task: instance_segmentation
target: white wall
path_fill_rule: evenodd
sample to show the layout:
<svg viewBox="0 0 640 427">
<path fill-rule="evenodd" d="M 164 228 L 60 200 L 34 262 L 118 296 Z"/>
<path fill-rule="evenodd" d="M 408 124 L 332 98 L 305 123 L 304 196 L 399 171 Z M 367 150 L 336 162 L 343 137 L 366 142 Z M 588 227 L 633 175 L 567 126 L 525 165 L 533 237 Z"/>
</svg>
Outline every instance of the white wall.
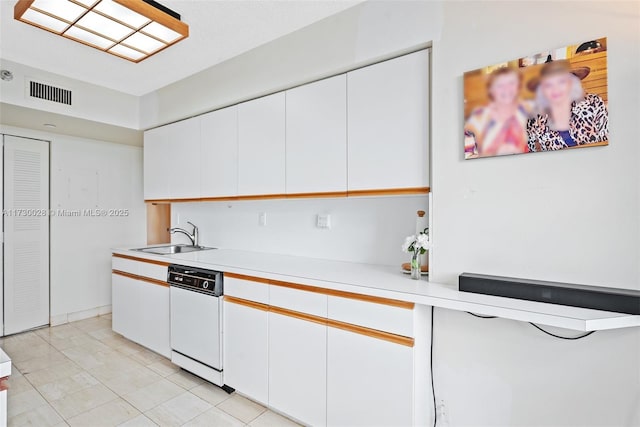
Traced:
<svg viewBox="0 0 640 427">
<path fill-rule="evenodd" d="M 132 129 L 140 129 L 140 98 L 138 97 L 59 75 L 4 59 L 0 59 L 0 68 L 10 70 L 14 76 L 12 82 L 0 81 L 0 102 L 46 111 Z M 67 89 L 72 90 L 72 106 L 52 102 L 29 97 L 26 83 L 27 79 L 34 79 L 38 81 Z"/>
<path fill-rule="evenodd" d="M 408 256 L 399 249 L 406 236 L 415 233 L 417 210 L 428 210 L 428 196 L 409 197 L 327 199 L 315 200 L 280 200 L 198 203 L 179 203 L 172 205 L 172 225 L 192 230 L 186 222 L 191 221 L 199 227 L 201 244 L 206 246 L 293 255 L 334 260 L 391 265 L 398 265 L 408 261 Z M 316 214 L 331 214 L 332 229 L 316 229 Z M 260 226 L 258 221 L 260 212 L 267 213 L 267 226 Z M 178 234 L 172 237 L 174 242 L 187 243 L 188 237 Z"/>
<path fill-rule="evenodd" d="M 529 1 L 483 2 L 445 2 L 442 36 L 433 43 L 433 124 L 433 227 L 432 280 L 453 283 L 462 271 L 640 289 L 640 198 L 638 124 L 640 113 L 640 2 L 550 2 Z M 604 426 L 640 426 L 640 328 L 601 332 L 577 342 L 564 342 L 544 335 L 527 324 L 502 320 L 481 320 L 462 313 L 437 310 L 435 318 L 436 393 L 445 403 L 451 425 Z M 463 160 L 461 131 L 463 124 L 463 72 L 502 61 L 607 35 L 611 134 L 609 147 L 468 161 Z"/>
<path fill-rule="evenodd" d="M 108 310 L 111 303 L 111 248 L 128 244 L 143 244 L 146 240 L 146 213 L 142 191 L 142 148 L 136 147 L 4 126 L 0 126 L 0 133 L 9 134 L 51 141 L 50 170 L 50 204 L 52 209 L 91 209 L 95 208 L 114 209 L 130 209 L 130 215 L 123 217 L 50 217 L 50 249 L 51 317 L 54 324 L 84 316 L 97 314 L 96 309 Z"/>
<path fill-rule="evenodd" d="M 470 271 L 639 289 L 640 241 L 638 119 L 640 115 L 640 2 L 445 1 L 441 2 L 376 1 L 363 4 L 143 98 L 142 124 L 147 128 L 348 68 L 419 45 L 432 44 L 432 139 L 433 237 L 432 280 L 455 284 L 459 272 Z M 435 363 L 436 395 L 444 404 L 449 426 L 640 426 L 640 330 L 603 331 L 576 342 L 555 340 L 524 323 L 504 320 L 481 320 L 462 313 L 437 309 L 435 319 Z M 608 36 L 611 143 L 609 147 L 470 161 L 463 161 L 461 130 L 463 125 L 462 72 L 483 66 L 600 36 Z M 256 221 L 260 207 L 252 207 L 245 222 Z M 300 217 L 308 217 L 312 209 L 300 208 Z"/>
<path fill-rule="evenodd" d="M 425 2 L 415 1 L 390 3 L 370 0 L 290 34 L 156 91 L 143 96 L 141 100 L 141 128 L 146 129 L 232 104 L 342 72 L 425 46 L 439 31 L 442 5 L 438 2 Z"/>
</svg>

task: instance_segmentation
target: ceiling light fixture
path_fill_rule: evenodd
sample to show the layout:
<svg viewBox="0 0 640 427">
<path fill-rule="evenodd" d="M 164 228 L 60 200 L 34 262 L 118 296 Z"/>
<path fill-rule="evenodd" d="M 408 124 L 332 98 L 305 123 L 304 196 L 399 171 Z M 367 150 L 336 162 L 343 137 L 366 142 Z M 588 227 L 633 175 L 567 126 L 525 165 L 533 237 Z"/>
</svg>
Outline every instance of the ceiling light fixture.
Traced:
<svg viewBox="0 0 640 427">
<path fill-rule="evenodd" d="M 43 124 L 44 127 L 49 128 L 54 128 L 58 127 L 54 124 L 48 123 Z"/>
<path fill-rule="evenodd" d="M 18 0 L 14 8 L 15 19 L 122 58 L 137 63 L 188 37 L 189 33 L 189 26 L 181 21 L 179 14 L 152 0 Z"/>
</svg>

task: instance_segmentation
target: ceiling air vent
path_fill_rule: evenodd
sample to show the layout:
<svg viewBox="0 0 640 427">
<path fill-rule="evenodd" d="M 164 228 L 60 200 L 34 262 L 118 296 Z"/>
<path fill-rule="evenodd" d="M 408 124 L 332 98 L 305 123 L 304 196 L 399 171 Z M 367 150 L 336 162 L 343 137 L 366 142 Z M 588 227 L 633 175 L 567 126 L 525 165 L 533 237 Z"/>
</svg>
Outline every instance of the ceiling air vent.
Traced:
<svg viewBox="0 0 640 427">
<path fill-rule="evenodd" d="M 72 105 L 72 91 L 58 87 L 35 81 L 29 79 L 28 84 L 28 92 L 30 97 L 49 101 L 67 105 Z"/>
</svg>

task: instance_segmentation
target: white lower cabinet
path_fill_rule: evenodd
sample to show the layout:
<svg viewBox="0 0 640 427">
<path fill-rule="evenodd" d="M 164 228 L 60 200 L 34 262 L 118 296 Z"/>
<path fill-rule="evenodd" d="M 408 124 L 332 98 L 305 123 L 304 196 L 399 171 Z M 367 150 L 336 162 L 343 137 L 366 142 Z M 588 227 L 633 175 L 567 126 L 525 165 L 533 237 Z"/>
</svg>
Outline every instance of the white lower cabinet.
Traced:
<svg viewBox="0 0 640 427">
<path fill-rule="evenodd" d="M 141 313 L 139 309 L 140 296 L 139 285 L 137 280 L 114 273 L 112 276 L 112 328 L 114 332 L 118 333 L 131 340 L 137 342 L 141 340 L 142 334 L 140 326 L 141 324 Z"/>
<path fill-rule="evenodd" d="M 160 283 L 166 281 L 167 271 L 167 266 L 113 256 L 112 261 L 113 272 L 112 277 L 112 329 L 130 340 L 166 357 L 170 357 L 171 352 L 170 343 L 170 293 L 168 285 Z"/>
<path fill-rule="evenodd" d="M 327 426 L 410 426 L 413 422 L 413 348 L 381 339 L 330 327 L 328 331 L 327 350 Z"/>
<path fill-rule="evenodd" d="M 269 405 L 274 408 L 306 424 L 314 426 L 321 426 L 326 425 L 326 371 L 327 351 L 326 342 L 327 325 L 269 312 Z"/>
<path fill-rule="evenodd" d="M 223 348 L 224 356 L 224 380 L 225 384 L 236 389 L 240 393 L 256 401 L 265 404 L 269 403 L 268 376 L 269 357 L 268 352 L 268 311 L 225 301 L 223 322 L 224 326 L 223 336 L 224 344 Z"/>
<path fill-rule="evenodd" d="M 140 305 L 142 337 L 140 344 L 166 357 L 171 357 L 170 330 L 170 291 L 169 287 L 162 286 L 155 284 L 142 281 L 139 282 L 140 292 Z"/>
</svg>

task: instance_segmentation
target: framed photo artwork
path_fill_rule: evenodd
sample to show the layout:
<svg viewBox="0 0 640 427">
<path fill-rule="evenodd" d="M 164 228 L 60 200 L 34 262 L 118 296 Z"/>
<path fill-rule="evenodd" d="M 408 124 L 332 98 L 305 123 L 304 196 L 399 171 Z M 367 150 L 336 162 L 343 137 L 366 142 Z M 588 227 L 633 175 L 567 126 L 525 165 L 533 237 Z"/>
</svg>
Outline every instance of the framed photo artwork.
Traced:
<svg viewBox="0 0 640 427">
<path fill-rule="evenodd" d="M 590 40 L 464 73 L 464 154 L 467 159 L 570 149 L 608 145 L 609 130 L 607 86 L 607 38 Z"/>
</svg>

